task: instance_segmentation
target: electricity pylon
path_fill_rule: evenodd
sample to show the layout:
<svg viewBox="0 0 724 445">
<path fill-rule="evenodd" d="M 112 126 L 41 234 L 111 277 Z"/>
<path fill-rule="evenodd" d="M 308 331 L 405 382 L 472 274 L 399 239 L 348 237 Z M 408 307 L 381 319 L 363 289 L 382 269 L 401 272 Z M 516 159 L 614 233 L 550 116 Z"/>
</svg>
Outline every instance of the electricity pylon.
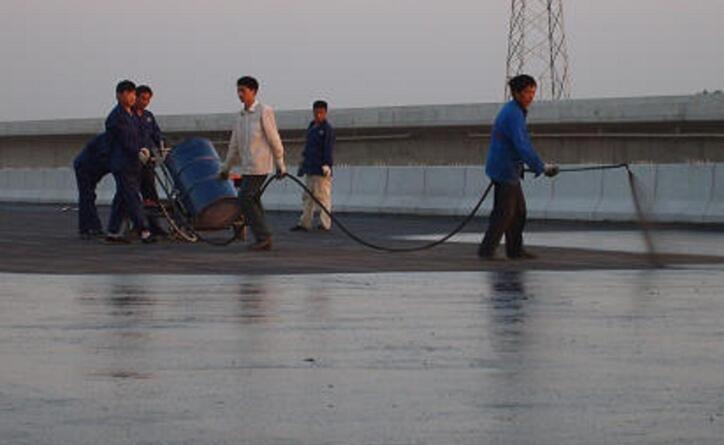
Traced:
<svg viewBox="0 0 724 445">
<path fill-rule="evenodd" d="M 506 70 L 507 79 L 519 74 L 528 74 L 534 76 L 538 83 L 538 98 L 545 100 L 557 100 L 570 98 L 570 77 L 563 12 L 563 0 L 512 0 Z M 506 87 L 506 98 L 510 96 Z"/>
</svg>

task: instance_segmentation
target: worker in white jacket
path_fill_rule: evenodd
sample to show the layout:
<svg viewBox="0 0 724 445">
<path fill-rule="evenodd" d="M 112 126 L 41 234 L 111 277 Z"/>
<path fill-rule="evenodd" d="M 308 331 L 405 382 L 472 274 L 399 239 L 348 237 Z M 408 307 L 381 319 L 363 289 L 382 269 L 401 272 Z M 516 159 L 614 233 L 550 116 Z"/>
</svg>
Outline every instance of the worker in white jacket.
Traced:
<svg viewBox="0 0 724 445">
<path fill-rule="evenodd" d="M 273 109 L 257 101 L 256 97 L 259 87 L 257 80 L 252 77 L 244 76 L 237 81 L 237 92 L 243 107 L 238 116 L 232 132 L 225 162 L 221 165 L 220 178 L 227 179 L 231 168 L 240 164 L 241 181 L 239 196 L 244 217 L 254 236 L 256 242 L 248 248 L 253 251 L 263 251 L 272 249 L 271 233 L 265 221 L 264 212 L 259 193 L 268 175 L 272 173 L 276 165 L 276 179 L 281 179 L 287 173 L 284 161 L 284 149 L 277 127 Z"/>
</svg>

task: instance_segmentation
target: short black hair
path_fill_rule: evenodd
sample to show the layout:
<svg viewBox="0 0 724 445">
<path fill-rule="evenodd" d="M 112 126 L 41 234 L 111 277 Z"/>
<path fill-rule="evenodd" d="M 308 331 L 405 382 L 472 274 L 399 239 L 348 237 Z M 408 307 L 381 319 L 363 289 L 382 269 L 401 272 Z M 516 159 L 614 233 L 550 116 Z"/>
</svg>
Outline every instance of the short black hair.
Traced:
<svg viewBox="0 0 724 445">
<path fill-rule="evenodd" d="M 328 110 L 328 104 L 326 101 L 322 100 L 316 100 L 313 104 L 313 109 L 317 109 L 322 108 L 320 109 Z"/>
<path fill-rule="evenodd" d="M 509 80 L 508 84 L 512 93 L 519 93 L 531 86 L 537 87 L 536 80 L 531 76 L 526 74 L 522 74 L 514 77 Z"/>
<path fill-rule="evenodd" d="M 116 94 L 118 94 L 129 91 L 134 91 L 136 90 L 136 86 L 132 81 L 128 80 L 122 80 L 117 84 L 116 89 Z"/>
<path fill-rule="evenodd" d="M 237 87 L 241 87 L 243 86 L 248 88 L 254 91 L 258 91 L 259 89 L 259 85 L 258 81 L 254 78 L 250 76 L 243 76 L 237 80 Z"/>
<path fill-rule="evenodd" d="M 146 93 L 150 94 L 150 96 L 153 96 L 153 92 L 151 88 L 147 85 L 138 85 L 140 86 L 136 87 L 136 91 L 137 95 L 140 95 Z"/>
</svg>

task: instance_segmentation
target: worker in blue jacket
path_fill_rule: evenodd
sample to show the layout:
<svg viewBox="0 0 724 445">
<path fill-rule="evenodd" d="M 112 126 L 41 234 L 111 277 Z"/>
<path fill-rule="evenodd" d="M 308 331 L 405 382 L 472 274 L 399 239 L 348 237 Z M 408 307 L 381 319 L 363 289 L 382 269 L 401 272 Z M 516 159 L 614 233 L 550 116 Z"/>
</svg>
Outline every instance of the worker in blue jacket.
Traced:
<svg viewBox="0 0 724 445">
<path fill-rule="evenodd" d="M 121 232 L 121 227 L 124 219 L 130 218 L 134 227 L 140 234 L 141 240 L 145 243 L 156 241 L 148 229 L 143 212 L 140 190 L 141 164 L 149 161 L 151 152 L 143 146 L 139 123 L 131 111 L 136 99 L 136 86 L 132 81 L 124 80 L 119 83 L 116 88 L 117 105 L 110 113 L 105 124 L 110 150 L 110 165 L 116 184 L 116 193 L 113 200 L 106 238 L 107 242 L 128 242 Z"/>
<path fill-rule="evenodd" d="M 109 149 L 105 133 L 101 133 L 88 142 L 81 152 L 76 157 L 73 163 L 78 189 L 78 229 L 81 239 L 89 239 L 103 235 L 102 227 L 96 207 L 96 189 L 99 182 L 110 172 Z"/>
<path fill-rule="evenodd" d="M 331 213 L 332 205 L 332 172 L 335 137 L 334 129 L 327 120 L 328 106 L 327 102 L 320 100 L 313 102 L 312 109 L 314 119 L 308 126 L 302 162 L 298 171 L 299 176 L 306 175 L 306 185 L 327 210 Z M 294 231 L 311 231 L 314 214 L 318 206 L 315 202 L 307 193 L 302 193 L 303 211 L 297 224 L 290 229 Z M 318 230 L 331 231 L 331 217 L 320 209 Z"/>
<path fill-rule="evenodd" d="M 526 119 L 528 109 L 535 97 L 537 86 L 535 79 L 527 75 L 519 75 L 508 81 L 513 99 L 502 108 L 494 122 L 486 164 L 486 173 L 494 184 L 494 205 L 490 216 L 489 225 L 478 251 L 478 255 L 483 259 L 493 259 L 503 234 L 506 238 L 506 254 L 509 259 L 527 259 L 535 257 L 524 250 L 522 235 L 526 221 L 526 205 L 521 183 L 525 164 L 537 176 L 544 174 L 550 177 L 555 176 L 559 170 L 555 164 L 548 164 L 543 162 L 531 143 L 527 128 Z"/>
<path fill-rule="evenodd" d="M 141 145 L 147 148 L 157 156 L 162 156 L 162 133 L 153 113 L 147 109 L 153 97 L 153 90 L 148 85 L 141 85 L 136 88 L 136 100 L 132 109 L 140 127 L 141 137 Z M 152 158 L 149 162 L 142 166 L 140 189 L 149 226 L 152 234 L 158 236 L 166 236 L 167 232 L 162 228 L 158 217 L 154 215 L 153 209 L 160 205 L 156 187 L 155 164 L 156 160 Z"/>
<path fill-rule="evenodd" d="M 141 85 L 136 88 L 136 100 L 133 107 L 133 111 L 139 123 L 142 141 L 142 146 L 149 148 L 152 152 L 158 152 L 161 148 L 162 134 L 154 115 L 146 108 L 149 106 L 153 96 L 153 92 L 149 86 L 145 85 Z M 144 200 L 148 200 L 158 202 L 158 196 L 155 184 L 154 166 L 151 161 L 142 167 L 141 192 Z"/>
</svg>

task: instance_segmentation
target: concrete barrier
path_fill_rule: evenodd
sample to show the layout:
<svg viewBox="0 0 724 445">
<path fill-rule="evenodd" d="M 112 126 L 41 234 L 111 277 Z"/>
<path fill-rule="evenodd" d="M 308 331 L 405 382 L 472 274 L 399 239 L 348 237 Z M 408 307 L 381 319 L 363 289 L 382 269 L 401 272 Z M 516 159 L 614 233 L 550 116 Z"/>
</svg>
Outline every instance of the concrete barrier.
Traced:
<svg viewBox="0 0 724 445">
<path fill-rule="evenodd" d="M 481 167 L 462 166 L 458 167 L 392 167 L 354 166 L 335 168 L 333 195 L 334 210 L 340 212 L 400 213 L 438 215 L 465 215 L 474 207 L 488 183 Z M 637 219 L 626 170 L 612 170 L 564 173 L 553 179 L 528 175 L 523 184 L 531 219 L 560 219 L 590 221 L 633 221 Z M 651 220 L 661 222 L 724 223 L 724 164 L 675 164 L 671 165 L 638 165 L 632 167 L 644 212 Z M 0 169 L 0 201 L 38 203 L 73 203 L 78 199 L 73 169 L 65 167 L 53 169 L 10 168 Z M 301 210 L 301 192 L 291 180 L 272 183 L 264 196 L 264 204 L 269 210 Z M 112 176 L 108 174 L 98 186 L 98 204 L 109 204 L 116 189 Z M 479 211 L 480 216 L 487 216 L 492 207 L 493 197 L 492 193 Z"/>
<path fill-rule="evenodd" d="M 635 221 L 637 217 L 627 172 L 623 169 L 602 170 L 602 192 L 600 200 L 591 220 L 600 221 Z M 648 215 L 651 211 L 654 201 L 656 174 L 655 165 L 638 165 L 631 167 L 641 202 L 643 211 Z"/>
<path fill-rule="evenodd" d="M 551 189 L 551 198 L 545 206 L 545 218 L 592 220 L 601 202 L 603 191 L 603 170 L 598 170 L 563 173 L 549 181 Z M 591 165 L 578 165 L 566 167 L 588 167 Z"/>
<path fill-rule="evenodd" d="M 387 167 L 386 186 L 382 199 L 380 211 L 386 213 L 405 213 L 407 212 L 416 213 L 421 209 L 425 207 L 425 167 Z"/>
<path fill-rule="evenodd" d="M 654 205 L 652 211 L 654 221 L 689 222 L 703 222 L 709 206 L 713 189 L 714 171 L 714 164 L 692 164 L 690 165 L 660 165 L 656 167 L 656 184 Z"/>
<path fill-rule="evenodd" d="M 526 200 L 527 213 L 530 218 L 537 219 L 543 219 L 552 217 L 547 214 L 547 209 L 553 198 L 553 182 L 549 179 L 542 176 L 536 178 L 531 174 L 526 174 L 522 184 Z"/>
<path fill-rule="evenodd" d="M 96 191 L 97 195 L 98 202 L 104 204 L 110 204 L 112 201 L 115 194 L 115 182 L 112 175 L 108 174 L 103 178 L 98 186 Z M 77 185 L 76 188 L 77 191 Z"/>
<path fill-rule="evenodd" d="M 423 192 L 424 200 L 418 211 L 422 213 L 431 215 L 457 213 L 462 211 L 466 204 L 465 195 L 466 169 L 458 167 L 427 166 L 423 168 L 423 178 L 424 188 Z"/>
<path fill-rule="evenodd" d="M 345 202 L 339 204 L 338 209 L 343 211 L 366 212 L 381 212 L 383 209 L 383 203 L 384 197 L 387 191 L 387 185 L 388 169 L 384 167 L 353 166 L 348 168 L 351 170 L 351 191 Z"/>
<path fill-rule="evenodd" d="M 263 205 L 270 210 L 289 210 L 300 207 L 301 195 L 298 188 L 290 180 L 285 180 L 283 181 L 272 181 L 266 191 L 263 198 Z"/>
<path fill-rule="evenodd" d="M 461 215 L 466 215 L 470 213 L 479 200 L 489 183 L 489 181 L 484 172 L 484 166 L 475 166 L 473 167 L 463 167 L 465 180 L 463 196 L 461 204 L 457 209 L 455 213 Z M 486 198 L 478 212 L 478 215 L 487 217 L 492 209 L 493 205 L 494 194 L 491 188 L 490 195 Z"/>
<path fill-rule="evenodd" d="M 712 192 L 710 202 L 703 221 L 709 223 L 716 222 L 720 222 L 724 221 L 724 164 L 715 164 L 712 183 Z"/>
</svg>

